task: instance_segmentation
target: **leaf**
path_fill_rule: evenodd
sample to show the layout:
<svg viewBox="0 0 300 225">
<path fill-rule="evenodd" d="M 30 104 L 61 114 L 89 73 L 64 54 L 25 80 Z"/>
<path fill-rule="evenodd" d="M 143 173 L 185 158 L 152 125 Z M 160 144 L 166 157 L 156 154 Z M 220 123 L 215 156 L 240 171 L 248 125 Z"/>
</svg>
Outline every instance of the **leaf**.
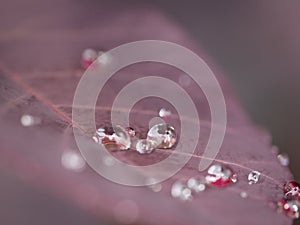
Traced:
<svg viewBox="0 0 300 225">
<path fill-rule="evenodd" d="M 69 4 L 67 11 L 49 2 L 40 7 L 49 7 L 48 13 L 38 15 L 39 20 L 31 12 L 31 8 L 26 6 L 21 13 L 27 15 L 25 21 L 20 21 L 18 16 L 10 21 L 12 25 L 10 29 L 2 33 L 0 41 L 2 64 L 0 78 L 0 119 L 1 123 L 0 134 L 1 152 L 0 163 L 1 167 L 16 174 L 22 179 L 73 203 L 79 207 L 100 217 L 104 217 L 115 223 L 126 223 L 118 217 L 130 219 L 136 224 L 225 224 L 291 224 L 291 220 L 282 214 L 278 214 L 274 207 L 270 207 L 270 202 L 275 202 L 282 197 L 282 185 L 292 178 L 289 170 L 278 163 L 268 134 L 252 124 L 238 103 L 223 76 L 217 73 L 217 77 L 223 90 L 227 104 L 228 124 L 223 145 L 215 161 L 229 166 L 238 174 L 239 182 L 226 188 L 217 189 L 211 188 L 199 194 L 190 202 L 185 202 L 172 198 L 170 194 L 171 185 L 179 179 L 187 179 L 193 176 L 207 173 L 197 171 L 199 161 L 206 145 L 210 131 L 210 112 L 205 96 L 193 81 L 186 78 L 191 83 L 186 91 L 194 101 L 201 118 L 201 133 L 196 152 L 186 166 L 174 176 L 162 183 L 162 192 L 155 193 L 147 187 L 131 187 L 115 184 L 101 177 L 88 167 L 83 172 L 77 173 L 64 169 L 61 164 L 61 156 L 65 150 L 77 150 L 73 135 L 73 123 L 71 117 L 73 95 L 77 84 L 83 73 L 79 68 L 81 51 L 87 47 L 93 46 L 106 49 L 131 41 L 142 39 L 158 39 L 176 42 L 192 49 L 203 57 L 200 51 L 184 31 L 155 10 L 140 8 L 121 10 L 107 6 L 99 8 L 93 3 L 88 4 L 77 2 Z M 124 85 L 143 75 L 159 75 L 178 82 L 179 77 L 184 75 L 179 70 L 155 63 L 147 63 L 131 66 L 118 72 L 103 89 L 97 104 L 96 119 L 98 127 L 109 123 L 112 100 Z M 168 120 L 178 131 L 180 126 L 178 115 L 172 105 L 160 99 L 148 98 L 136 104 L 131 115 L 131 124 L 142 137 L 146 135 L 149 120 L 157 115 L 158 110 L 162 107 L 169 108 L 175 114 Z M 113 152 L 114 156 L 130 164 L 139 165 L 148 165 L 166 158 L 173 150 L 157 150 L 150 155 L 140 155 L 133 151 Z M 29 114 L 41 118 L 42 124 L 28 127 L 21 126 L 20 119 L 23 114 Z M 247 176 L 251 170 L 261 171 L 261 182 L 255 185 L 248 185 Z M 249 197 L 245 200 L 239 196 L 241 191 L 246 191 Z M 82 107 L 83 116 L 89 108 Z M 184 118 L 193 124 L 194 118 Z M 91 135 L 92 131 L 85 131 L 83 135 Z M 182 155 L 178 154 L 176 160 L 181 160 Z M 190 143 L 183 143 L 184 147 L 188 148 Z"/>
</svg>

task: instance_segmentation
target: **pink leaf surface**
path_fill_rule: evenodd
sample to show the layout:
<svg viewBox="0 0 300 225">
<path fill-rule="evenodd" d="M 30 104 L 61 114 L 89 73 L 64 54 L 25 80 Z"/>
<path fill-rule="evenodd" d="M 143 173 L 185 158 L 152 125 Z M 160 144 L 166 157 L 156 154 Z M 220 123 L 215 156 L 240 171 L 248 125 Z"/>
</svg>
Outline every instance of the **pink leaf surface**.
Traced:
<svg viewBox="0 0 300 225">
<path fill-rule="evenodd" d="M 268 134 L 253 125 L 243 111 L 223 77 L 213 68 L 224 92 L 228 115 L 228 124 L 223 145 L 215 161 L 230 166 L 238 175 L 238 182 L 228 187 L 219 189 L 211 188 L 199 194 L 190 202 L 183 202 L 171 197 L 171 185 L 179 179 L 187 179 L 193 176 L 207 174 L 197 170 L 199 161 L 207 143 L 210 131 L 210 112 L 205 96 L 195 83 L 191 82 L 186 90 L 195 102 L 201 121 L 201 131 L 197 148 L 195 153 L 185 167 L 173 177 L 162 183 L 162 191 L 155 193 L 147 187 L 131 187 L 115 184 L 103 178 L 88 167 L 80 173 L 66 170 L 61 164 L 61 154 L 67 150 L 78 150 L 73 136 L 72 109 L 72 101 L 76 86 L 84 71 L 79 69 L 81 52 L 86 48 L 92 46 L 103 49 L 109 49 L 123 43 L 143 39 L 157 39 L 175 42 L 193 50 L 205 58 L 193 41 L 184 31 L 155 10 L 142 8 L 128 9 L 117 9 L 108 6 L 97 8 L 94 3 L 88 4 L 77 2 L 71 4 L 66 0 L 60 3 L 70 8 L 66 11 L 50 2 L 38 4 L 37 8 L 45 9 L 48 5 L 50 13 L 33 15 L 31 9 L 25 6 L 21 13 L 8 22 L 12 25 L 8 30 L 2 30 L 0 44 L 2 49 L 0 56 L 2 63 L 0 78 L 0 136 L 1 150 L 0 165 L 4 170 L 12 171 L 22 179 L 73 203 L 79 207 L 100 217 L 104 217 L 116 223 L 122 223 L 117 216 L 120 210 L 133 218 L 132 224 L 199 224 L 204 225 L 229 224 L 291 224 L 291 219 L 282 214 L 276 212 L 275 206 L 269 204 L 283 198 L 283 184 L 292 178 L 291 172 L 276 161 L 276 151 L 272 148 Z M 114 98 L 123 86 L 142 75 L 159 75 L 178 82 L 179 77 L 184 75 L 179 70 L 155 63 L 147 63 L 140 65 L 134 65 L 120 71 L 109 80 L 99 97 L 96 110 L 96 120 L 97 126 L 109 125 L 110 107 Z M 148 98 L 136 104 L 131 113 L 131 124 L 142 137 L 146 135 L 149 120 L 157 115 L 160 108 L 165 107 L 170 108 L 172 112 L 176 112 L 167 102 L 158 99 Z M 133 151 L 112 152 L 114 156 L 130 164 L 139 165 L 149 165 L 167 157 L 172 150 L 156 150 L 153 154 L 141 155 Z M 30 127 L 23 127 L 20 122 L 22 114 L 31 114 L 42 119 L 41 124 Z M 247 179 L 247 174 L 253 170 L 262 171 L 260 183 L 249 186 Z M 174 113 L 168 121 L 178 131 L 180 126 L 178 115 Z M 248 198 L 244 199 L 239 196 L 242 191 L 248 192 Z M 184 118 L 192 124 L 195 118 Z M 91 135 L 93 131 L 85 131 L 85 135 Z M 189 143 L 183 143 L 185 148 L 189 148 Z M 81 108 L 83 113 L 90 108 Z M 183 156 L 178 154 L 177 161 Z M 122 208 L 122 202 L 128 207 Z M 131 205 L 125 204 L 130 199 Z M 23 15 L 26 19 L 21 21 Z"/>
</svg>

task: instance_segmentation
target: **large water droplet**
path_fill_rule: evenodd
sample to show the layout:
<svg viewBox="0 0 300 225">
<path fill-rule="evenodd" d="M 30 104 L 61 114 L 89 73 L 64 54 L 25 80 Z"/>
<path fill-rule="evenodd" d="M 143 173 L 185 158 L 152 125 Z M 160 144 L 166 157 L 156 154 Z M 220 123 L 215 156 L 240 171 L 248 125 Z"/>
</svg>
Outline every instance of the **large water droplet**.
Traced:
<svg viewBox="0 0 300 225">
<path fill-rule="evenodd" d="M 118 125 L 114 127 L 106 127 L 100 128 L 98 129 L 93 137 L 93 139 L 96 143 L 100 143 L 104 145 L 106 149 L 111 150 L 126 150 L 130 148 L 131 142 L 128 132 L 122 127 Z"/>
<path fill-rule="evenodd" d="M 251 171 L 248 175 L 248 181 L 250 185 L 255 184 L 258 182 L 260 177 L 261 173 L 257 171 Z"/>
<path fill-rule="evenodd" d="M 171 148 L 173 147 L 177 140 L 175 129 L 171 126 L 167 124 L 156 124 L 158 125 L 154 125 L 149 131 L 147 135 L 147 139 L 150 140 L 151 140 L 158 144 L 157 148 L 165 148 L 163 149 Z"/>
<path fill-rule="evenodd" d="M 217 164 L 213 164 L 208 170 L 208 175 L 205 177 L 207 184 L 212 185 L 210 186 L 222 187 L 226 186 L 237 181 L 237 177 L 229 167 L 223 165 Z"/>
</svg>

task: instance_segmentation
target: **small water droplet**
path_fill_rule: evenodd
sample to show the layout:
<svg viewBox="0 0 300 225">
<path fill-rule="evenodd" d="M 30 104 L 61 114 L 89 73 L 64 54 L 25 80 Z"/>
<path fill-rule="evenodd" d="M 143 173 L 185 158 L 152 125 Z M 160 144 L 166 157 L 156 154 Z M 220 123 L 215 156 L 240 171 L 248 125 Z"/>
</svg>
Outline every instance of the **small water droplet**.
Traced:
<svg viewBox="0 0 300 225">
<path fill-rule="evenodd" d="M 125 129 L 130 137 L 132 138 L 135 137 L 136 133 L 134 129 L 131 127 L 126 127 Z"/>
<path fill-rule="evenodd" d="M 106 149 L 111 150 L 126 150 L 130 148 L 131 142 L 128 132 L 123 128 L 118 125 L 114 127 L 106 127 L 100 128 L 96 131 L 94 136 L 92 137 L 93 139 L 96 143 L 100 143 L 104 145 Z"/>
<path fill-rule="evenodd" d="M 99 51 L 98 54 L 97 62 L 101 64 L 102 65 L 106 65 L 110 63 L 111 63 L 112 59 L 112 56 L 108 53 L 104 51 Z"/>
<path fill-rule="evenodd" d="M 205 179 L 203 178 L 197 178 L 194 177 L 190 178 L 187 182 L 187 186 L 192 190 L 196 192 L 196 193 L 204 191 L 206 187 L 205 184 Z"/>
<path fill-rule="evenodd" d="M 147 139 L 150 140 L 154 141 L 155 143 L 159 143 L 157 147 L 158 148 L 165 148 L 163 149 L 171 148 L 173 147 L 177 140 L 175 129 L 171 126 L 167 124 L 156 124 L 158 125 L 154 125 L 149 131 L 147 135 Z"/>
<path fill-rule="evenodd" d="M 251 171 L 248 175 L 248 181 L 250 185 L 255 184 L 258 182 L 260 177 L 261 173 L 257 171 Z"/>
<path fill-rule="evenodd" d="M 168 110 L 164 108 L 162 108 L 161 110 L 160 108 L 159 115 L 160 117 L 165 118 L 165 119 L 170 117 L 171 115 L 171 111 Z"/>
<path fill-rule="evenodd" d="M 155 148 L 157 145 L 158 144 L 150 140 L 145 139 L 141 139 L 137 141 L 135 148 L 139 153 L 143 154 L 147 153 L 151 153 Z"/>
<path fill-rule="evenodd" d="M 240 196 L 243 198 L 247 198 L 248 196 L 247 192 L 243 191 L 240 193 Z"/>
<path fill-rule="evenodd" d="M 228 167 L 223 165 L 217 164 L 213 164 L 208 170 L 208 175 L 204 178 L 206 179 L 206 183 L 212 186 L 221 187 L 227 186 L 228 185 L 237 181 L 237 175 L 233 173 L 233 171 Z"/>
<path fill-rule="evenodd" d="M 98 55 L 96 51 L 93 49 L 87 48 L 89 49 L 85 49 L 82 53 L 81 59 L 82 65 L 83 68 L 86 69 L 95 61 Z"/>
<path fill-rule="evenodd" d="M 277 157 L 278 160 L 280 164 L 284 166 L 288 166 L 290 161 L 289 158 L 289 156 L 285 153 L 280 153 L 282 154 L 278 154 Z"/>
<path fill-rule="evenodd" d="M 61 157 L 61 162 L 63 166 L 64 167 L 69 170 L 72 170 L 78 172 L 82 171 L 85 167 L 86 163 L 84 159 L 82 158 L 80 154 L 72 151 L 67 151 L 63 153 Z"/>
<path fill-rule="evenodd" d="M 181 86 L 186 87 L 190 85 L 192 80 L 188 75 L 184 74 L 183 74 L 179 76 L 178 82 Z"/>
<path fill-rule="evenodd" d="M 294 219 L 300 218 L 299 217 L 299 208 L 300 204 L 299 201 L 294 200 L 290 201 L 285 199 L 281 199 L 277 204 L 278 208 L 279 211 L 283 211 L 286 215 Z"/>
<path fill-rule="evenodd" d="M 103 163 L 107 166 L 113 166 L 115 163 L 115 159 L 113 157 L 107 156 L 103 158 Z"/>
<path fill-rule="evenodd" d="M 284 186 L 284 190 L 285 198 L 289 200 L 298 200 L 300 197 L 300 187 L 299 183 L 298 183 L 294 181 L 291 181 L 287 183 Z"/>
<path fill-rule="evenodd" d="M 175 198 L 179 198 L 183 200 L 191 200 L 192 198 L 192 190 L 183 183 L 184 182 L 178 181 L 172 185 L 171 191 L 171 195 Z"/>
<path fill-rule="evenodd" d="M 20 120 L 22 125 L 26 127 L 40 124 L 41 123 L 41 119 L 38 117 L 33 116 L 28 114 L 24 114 L 21 118 Z"/>
</svg>

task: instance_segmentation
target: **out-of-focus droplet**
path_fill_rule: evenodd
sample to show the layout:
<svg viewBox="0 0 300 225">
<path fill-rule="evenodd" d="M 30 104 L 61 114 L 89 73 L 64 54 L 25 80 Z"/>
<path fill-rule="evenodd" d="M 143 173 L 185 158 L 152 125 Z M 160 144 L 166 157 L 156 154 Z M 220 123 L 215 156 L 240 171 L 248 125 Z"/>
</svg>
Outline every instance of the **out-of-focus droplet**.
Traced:
<svg viewBox="0 0 300 225">
<path fill-rule="evenodd" d="M 142 154 L 146 154 L 146 153 L 148 154 L 152 152 L 155 148 L 157 145 L 158 144 L 154 142 L 154 141 L 146 139 L 142 139 L 138 140 L 135 147 L 136 151 L 137 151 Z"/>
<path fill-rule="evenodd" d="M 154 192 L 160 192 L 162 189 L 162 185 L 161 183 L 157 183 L 155 179 L 153 178 L 148 178 L 146 182 L 146 186 L 147 184 L 149 188 Z"/>
<path fill-rule="evenodd" d="M 100 143 L 104 145 L 106 149 L 111 150 L 126 150 L 130 148 L 131 142 L 129 135 L 126 130 L 122 127 L 118 125 L 114 127 L 106 127 L 100 128 L 96 131 L 94 137 L 93 135 L 93 139 L 96 143 Z"/>
<path fill-rule="evenodd" d="M 154 141 L 155 143 L 159 143 L 157 147 L 158 148 L 165 148 L 163 149 L 171 148 L 173 147 L 177 140 L 175 129 L 171 126 L 167 124 L 156 124 L 158 125 L 154 125 L 149 131 L 147 135 L 147 139 L 150 140 Z"/>
<path fill-rule="evenodd" d="M 125 129 L 130 137 L 132 138 L 135 137 L 136 133 L 134 129 L 131 127 L 126 127 Z"/>
<path fill-rule="evenodd" d="M 168 110 L 164 108 L 162 108 L 161 110 L 160 108 L 159 115 L 160 117 L 165 119 L 170 117 L 171 115 L 171 111 Z"/>
<path fill-rule="evenodd" d="M 187 182 L 187 186 L 192 190 L 196 192 L 196 193 L 204 191 L 206 187 L 205 184 L 205 179 L 203 178 L 199 178 L 194 177 L 190 178 Z"/>
<path fill-rule="evenodd" d="M 289 200 L 298 200 L 300 197 L 300 187 L 299 183 L 298 183 L 294 181 L 289 181 L 291 182 L 286 183 L 284 187 L 284 190 L 285 198 Z"/>
<path fill-rule="evenodd" d="M 286 215 L 294 219 L 299 218 L 299 205 L 300 207 L 299 201 L 295 200 L 290 200 L 282 199 L 277 203 L 279 211 L 283 211 Z"/>
<path fill-rule="evenodd" d="M 107 166 L 113 166 L 115 163 L 115 159 L 114 158 L 110 156 L 107 156 L 103 158 L 103 163 Z"/>
<path fill-rule="evenodd" d="M 171 194 L 174 198 L 178 198 L 184 200 L 191 200 L 192 198 L 192 190 L 186 185 L 182 182 L 180 181 L 176 181 L 172 186 L 171 190 Z"/>
<path fill-rule="evenodd" d="M 204 178 L 206 179 L 206 183 L 212 186 L 221 187 L 227 186 L 228 185 L 237 181 L 237 175 L 233 173 L 233 171 L 228 167 L 223 165 L 217 164 L 213 164 L 208 170 L 208 175 Z"/>
<path fill-rule="evenodd" d="M 81 61 L 82 65 L 83 68 L 86 69 L 96 60 L 98 55 L 96 51 L 93 49 L 87 48 L 89 49 L 85 49 L 82 53 Z"/>
<path fill-rule="evenodd" d="M 247 192 L 243 191 L 240 193 L 240 196 L 243 198 L 247 198 L 248 196 Z"/>
<path fill-rule="evenodd" d="M 282 154 L 278 154 L 277 157 L 278 160 L 280 164 L 284 166 L 288 166 L 290 161 L 289 158 L 289 156 L 285 153 L 280 153 Z"/>
<path fill-rule="evenodd" d="M 41 123 L 41 119 L 38 117 L 33 116 L 28 114 L 24 114 L 24 116 L 23 114 L 20 120 L 21 124 L 26 127 L 40 124 Z"/>
<path fill-rule="evenodd" d="M 107 52 L 103 51 L 99 51 L 98 54 L 97 62 L 101 64 L 102 65 L 106 65 L 110 63 L 111 63 L 112 59 L 112 56 Z"/>
<path fill-rule="evenodd" d="M 183 74 L 179 76 L 178 81 L 178 82 L 181 86 L 186 87 L 190 85 L 192 80 L 191 79 L 188 75 L 184 74 Z"/>
<path fill-rule="evenodd" d="M 78 172 L 82 171 L 85 167 L 86 163 L 84 159 L 82 158 L 80 154 L 73 151 L 67 151 L 63 153 L 61 157 L 61 162 L 64 168 L 77 172 Z"/>
<path fill-rule="evenodd" d="M 118 202 L 114 208 L 113 212 L 114 216 L 118 223 L 123 224 L 135 224 L 136 220 L 138 219 L 139 213 L 139 209 L 136 203 L 137 202 L 135 202 L 131 200 L 123 200 L 119 202 Z"/>
<path fill-rule="evenodd" d="M 261 173 L 257 171 L 251 171 L 248 175 L 248 181 L 250 185 L 255 184 L 258 182 L 260 177 Z"/>
</svg>

